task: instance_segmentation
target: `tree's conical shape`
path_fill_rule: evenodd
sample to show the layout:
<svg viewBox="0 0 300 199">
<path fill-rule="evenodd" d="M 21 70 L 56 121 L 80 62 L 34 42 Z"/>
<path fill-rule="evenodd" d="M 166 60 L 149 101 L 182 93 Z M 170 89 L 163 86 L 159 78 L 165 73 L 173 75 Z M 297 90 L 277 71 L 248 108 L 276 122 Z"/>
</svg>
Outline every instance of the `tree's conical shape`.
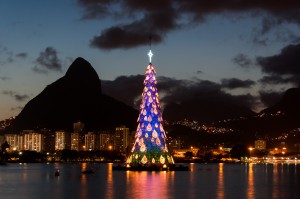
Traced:
<svg viewBox="0 0 300 199">
<path fill-rule="evenodd" d="M 151 63 L 147 66 L 144 83 L 145 86 L 143 90 L 142 97 L 142 101 L 140 107 L 140 113 L 138 119 L 138 123 L 137 130 L 135 136 L 135 142 L 127 161 L 128 164 L 147 165 L 152 165 L 150 164 L 159 165 L 165 165 L 174 164 L 174 161 L 168 149 L 166 140 L 167 140 L 166 134 L 163 127 L 163 122 L 159 100 L 158 96 L 158 92 L 156 86 L 157 82 L 155 76 L 156 72 L 154 68 Z"/>
</svg>

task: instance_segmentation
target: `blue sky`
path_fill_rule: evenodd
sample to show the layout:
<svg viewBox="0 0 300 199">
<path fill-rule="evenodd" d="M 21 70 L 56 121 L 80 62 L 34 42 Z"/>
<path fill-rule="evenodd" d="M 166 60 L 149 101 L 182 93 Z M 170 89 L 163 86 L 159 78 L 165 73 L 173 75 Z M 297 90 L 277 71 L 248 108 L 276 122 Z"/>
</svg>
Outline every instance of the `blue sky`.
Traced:
<svg viewBox="0 0 300 199">
<path fill-rule="evenodd" d="M 205 83 L 216 86 L 221 91 L 233 97 L 242 97 L 247 101 L 246 105 L 257 111 L 276 102 L 285 90 L 291 87 L 299 86 L 299 67 L 288 67 L 297 62 L 290 55 L 297 56 L 300 37 L 300 19 L 298 15 L 300 8 L 299 2 L 291 0 L 289 4 L 274 4 L 268 0 L 263 3 L 259 1 L 241 1 L 227 0 L 227 5 L 216 2 L 208 3 L 204 1 L 171 1 L 165 0 L 157 2 L 130 0 L 126 1 L 86 0 L 58 0 L 46 1 L 30 0 L 24 1 L 12 0 L 8 1 L 0 0 L 0 120 L 17 115 L 28 101 L 33 98 L 49 84 L 62 77 L 73 60 L 78 57 L 82 57 L 90 62 L 106 85 L 117 85 L 115 79 L 120 76 L 124 76 L 129 80 L 144 72 L 148 62 L 147 54 L 149 49 L 148 40 L 150 33 L 153 37 L 152 50 L 154 54 L 152 61 L 157 71 L 157 76 L 168 77 L 168 80 L 162 78 L 163 84 L 176 91 L 180 87 L 169 84 L 172 79 L 182 83 L 182 89 L 188 89 L 191 84 L 195 85 L 202 85 L 196 89 L 203 89 Z M 289 61 L 279 67 L 274 62 L 279 57 L 281 61 L 287 59 L 292 63 L 283 70 L 277 69 Z M 162 90 L 162 95 L 172 99 L 170 89 Z M 110 30 L 123 30 L 115 34 Z M 173 97 L 180 101 L 179 96 Z M 132 93 L 134 99 L 137 93 Z M 161 17 L 155 21 L 156 16 Z"/>
</svg>

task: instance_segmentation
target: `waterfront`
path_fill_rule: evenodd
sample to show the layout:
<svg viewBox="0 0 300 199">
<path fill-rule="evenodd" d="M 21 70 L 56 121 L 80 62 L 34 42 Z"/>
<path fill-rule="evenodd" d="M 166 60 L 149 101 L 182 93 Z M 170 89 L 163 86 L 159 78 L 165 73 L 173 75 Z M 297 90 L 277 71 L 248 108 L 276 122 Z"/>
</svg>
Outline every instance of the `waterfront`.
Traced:
<svg viewBox="0 0 300 199">
<path fill-rule="evenodd" d="M 89 164 L 85 163 L 71 164 L 61 164 L 57 163 L 51 164 L 28 164 L 10 164 L 0 167 L 0 198 L 10 199 L 61 198 L 103 198 L 107 199 L 118 198 L 148 198 L 175 199 L 183 198 L 187 199 L 200 198 L 216 198 L 220 199 L 227 198 L 285 198 L 294 199 L 299 198 L 300 194 L 300 164 L 225 164 L 221 163 L 217 164 L 187 164 L 192 171 L 161 172 L 112 171 L 112 164 Z M 95 174 L 83 174 L 80 172 L 87 168 L 94 169 Z M 55 178 L 54 174 L 56 169 L 60 169 L 60 176 Z"/>
</svg>

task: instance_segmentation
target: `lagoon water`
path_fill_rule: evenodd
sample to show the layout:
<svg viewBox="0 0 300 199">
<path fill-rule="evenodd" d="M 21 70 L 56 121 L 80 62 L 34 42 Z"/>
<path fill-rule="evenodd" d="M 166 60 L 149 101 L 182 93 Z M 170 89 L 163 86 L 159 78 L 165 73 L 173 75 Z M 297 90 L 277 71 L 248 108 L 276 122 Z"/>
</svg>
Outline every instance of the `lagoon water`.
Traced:
<svg viewBox="0 0 300 199">
<path fill-rule="evenodd" d="M 266 199 L 273 198 L 300 199 L 300 165 L 292 164 L 193 164 L 187 164 L 192 171 L 160 172 L 152 172 L 116 171 L 112 171 L 112 164 L 89 164 L 85 163 L 71 164 L 30 164 L 9 164 L 6 166 L 0 166 L 0 199 L 99 199 L 103 198 L 108 199 L 151 199 L 215 199 L 213 198 L 222 199 Z M 82 174 L 81 171 L 87 168 L 91 168 L 96 172 L 93 174 Z M 60 169 L 60 176 L 55 178 L 54 174 L 56 169 Z"/>
</svg>

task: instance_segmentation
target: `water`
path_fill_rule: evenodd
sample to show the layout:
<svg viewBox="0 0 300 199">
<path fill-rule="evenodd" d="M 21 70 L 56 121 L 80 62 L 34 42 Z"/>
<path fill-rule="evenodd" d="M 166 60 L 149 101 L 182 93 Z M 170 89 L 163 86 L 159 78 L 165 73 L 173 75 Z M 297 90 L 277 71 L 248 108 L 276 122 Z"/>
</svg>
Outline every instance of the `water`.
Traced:
<svg viewBox="0 0 300 199">
<path fill-rule="evenodd" d="M 227 198 L 232 199 L 261 199 L 277 198 L 300 199 L 300 165 L 290 164 L 276 164 L 272 165 L 256 164 L 189 164 L 191 171 L 159 172 L 112 171 L 112 164 L 91 164 L 81 163 L 79 164 L 9 164 L 6 166 L 0 166 L 0 199 L 54 199 L 66 198 L 74 199 L 78 198 L 83 199 L 87 198 L 100 199 L 100 198 L 111 199 L 118 198 L 133 199 L 137 198 L 142 199 L 185 199 L 212 198 L 223 199 Z M 93 174 L 83 174 L 80 172 L 86 168 L 91 168 L 96 172 Z M 60 176 L 55 178 L 54 174 L 56 169 L 60 169 Z"/>
</svg>

